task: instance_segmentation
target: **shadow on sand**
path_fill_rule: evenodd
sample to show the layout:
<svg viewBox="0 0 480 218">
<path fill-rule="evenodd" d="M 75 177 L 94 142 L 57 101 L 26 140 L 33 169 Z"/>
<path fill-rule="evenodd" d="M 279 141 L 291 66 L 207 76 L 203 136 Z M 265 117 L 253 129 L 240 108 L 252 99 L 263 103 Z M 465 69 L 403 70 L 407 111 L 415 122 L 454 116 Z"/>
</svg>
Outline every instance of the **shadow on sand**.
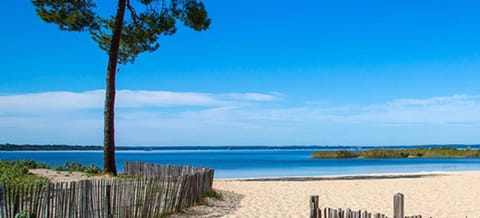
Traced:
<svg viewBox="0 0 480 218">
<path fill-rule="evenodd" d="M 186 209 L 178 213 L 166 217 L 170 218 L 217 218 L 222 217 L 226 215 L 232 214 L 239 208 L 240 202 L 244 197 L 244 196 L 230 191 L 216 190 L 217 192 L 221 193 L 222 197 L 221 199 L 214 199 L 208 198 L 203 202 L 199 205 Z"/>
</svg>

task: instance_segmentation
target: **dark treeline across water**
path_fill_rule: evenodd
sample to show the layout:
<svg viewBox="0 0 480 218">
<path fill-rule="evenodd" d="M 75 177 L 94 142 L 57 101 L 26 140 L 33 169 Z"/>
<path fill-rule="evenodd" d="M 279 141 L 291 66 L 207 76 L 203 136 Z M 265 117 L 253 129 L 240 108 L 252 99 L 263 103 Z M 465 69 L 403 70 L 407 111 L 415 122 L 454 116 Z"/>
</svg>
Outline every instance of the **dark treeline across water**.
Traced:
<svg viewBox="0 0 480 218">
<path fill-rule="evenodd" d="M 333 146 L 311 145 L 298 145 L 276 146 L 117 146 L 116 150 L 122 151 L 135 150 L 213 150 L 298 150 L 365 150 L 378 148 L 391 149 L 427 148 L 450 147 L 460 149 L 480 149 L 480 145 L 478 144 L 473 145 L 461 144 L 433 144 L 429 145 L 395 145 L 391 146 L 389 145 L 367 146 Z M 77 151 L 88 150 L 92 151 L 99 150 L 103 150 L 103 146 L 93 145 L 40 145 L 24 144 L 22 145 L 5 143 L 7 144 L 0 144 L 0 151 L 72 151 L 79 150 Z"/>
</svg>

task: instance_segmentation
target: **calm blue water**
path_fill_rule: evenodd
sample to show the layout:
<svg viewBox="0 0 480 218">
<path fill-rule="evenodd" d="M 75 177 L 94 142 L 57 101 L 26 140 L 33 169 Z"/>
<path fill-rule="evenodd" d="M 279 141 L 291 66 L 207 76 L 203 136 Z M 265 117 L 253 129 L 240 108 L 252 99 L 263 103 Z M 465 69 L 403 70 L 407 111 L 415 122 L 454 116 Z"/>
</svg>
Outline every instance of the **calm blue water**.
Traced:
<svg viewBox="0 0 480 218">
<path fill-rule="evenodd" d="M 163 151 L 155 150 L 153 151 L 117 151 L 116 159 L 118 170 L 122 171 L 124 161 L 139 161 L 162 164 L 204 166 L 214 168 L 216 178 L 274 177 L 287 176 L 308 176 L 354 174 L 379 173 L 418 172 L 480 170 L 480 158 L 443 158 L 421 159 L 312 159 L 308 156 L 315 150 L 181 150 L 175 150 Z M 102 151 L 1 151 L 0 159 L 14 160 L 21 159 L 31 159 L 46 163 L 52 166 L 61 165 L 66 162 L 79 162 L 86 165 L 94 164 L 99 166 L 103 164 Z"/>
</svg>

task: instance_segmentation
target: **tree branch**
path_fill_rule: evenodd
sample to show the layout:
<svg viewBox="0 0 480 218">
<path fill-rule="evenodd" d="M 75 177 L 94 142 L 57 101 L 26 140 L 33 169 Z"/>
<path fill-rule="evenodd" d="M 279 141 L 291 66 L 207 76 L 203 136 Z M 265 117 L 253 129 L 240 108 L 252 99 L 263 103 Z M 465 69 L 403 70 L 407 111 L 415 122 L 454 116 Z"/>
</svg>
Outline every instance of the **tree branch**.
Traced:
<svg viewBox="0 0 480 218">
<path fill-rule="evenodd" d="M 135 9 L 131 6 L 130 1 L 131 0 L 127 0 L 127 3 L 126 4 L 127 8 L 130 12 L 132 19 L 135 24 L 137 24 L 137 15 Z"/>
</svg>

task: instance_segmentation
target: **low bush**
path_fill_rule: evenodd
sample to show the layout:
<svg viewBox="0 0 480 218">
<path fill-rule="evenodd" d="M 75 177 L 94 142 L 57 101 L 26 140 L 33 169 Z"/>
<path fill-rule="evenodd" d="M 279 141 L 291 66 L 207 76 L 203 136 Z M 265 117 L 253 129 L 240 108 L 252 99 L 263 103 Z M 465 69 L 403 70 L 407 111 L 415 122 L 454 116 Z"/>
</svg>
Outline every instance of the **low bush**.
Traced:
<svg viewBox="0 0 480 218">
<path fill-rule="evenodd" d="M 340 150 L 336 152 L 337 158 L 351 158 L 358 157 L 358 154 L 354 152 L 346 150 Z"/>
<path fill-rule="evenodd" d="M 102 173 L 104 171 L 95 165 L 85 166 L 77 162 L 68 162 L 61 166 L 57 166 L 53 169 L 56 171 L 60 171 L 77 172 L 81 172 L 86 173 L 90 175 L 97 175 Z"/>
<path fill-rule="evenodd" d="M 206 197 L 214 199 L 222 199 L 223 197 L 223 195 L 221 193 L 214 190 L 211 190 L 205 193 L 205 197 Z"/>
<path fill-rule="evenodd" d="M 0 160 L 0 183 L 4 183 L 8 185 L 36 184 L 43 184 L 47 182 L 47 179 L 36 176 L 29 173 L 29 169 L 45 168 L 49 168 L 49 166 L 32 160 L 26 160 L 12 161 Z"/>
</svg>

